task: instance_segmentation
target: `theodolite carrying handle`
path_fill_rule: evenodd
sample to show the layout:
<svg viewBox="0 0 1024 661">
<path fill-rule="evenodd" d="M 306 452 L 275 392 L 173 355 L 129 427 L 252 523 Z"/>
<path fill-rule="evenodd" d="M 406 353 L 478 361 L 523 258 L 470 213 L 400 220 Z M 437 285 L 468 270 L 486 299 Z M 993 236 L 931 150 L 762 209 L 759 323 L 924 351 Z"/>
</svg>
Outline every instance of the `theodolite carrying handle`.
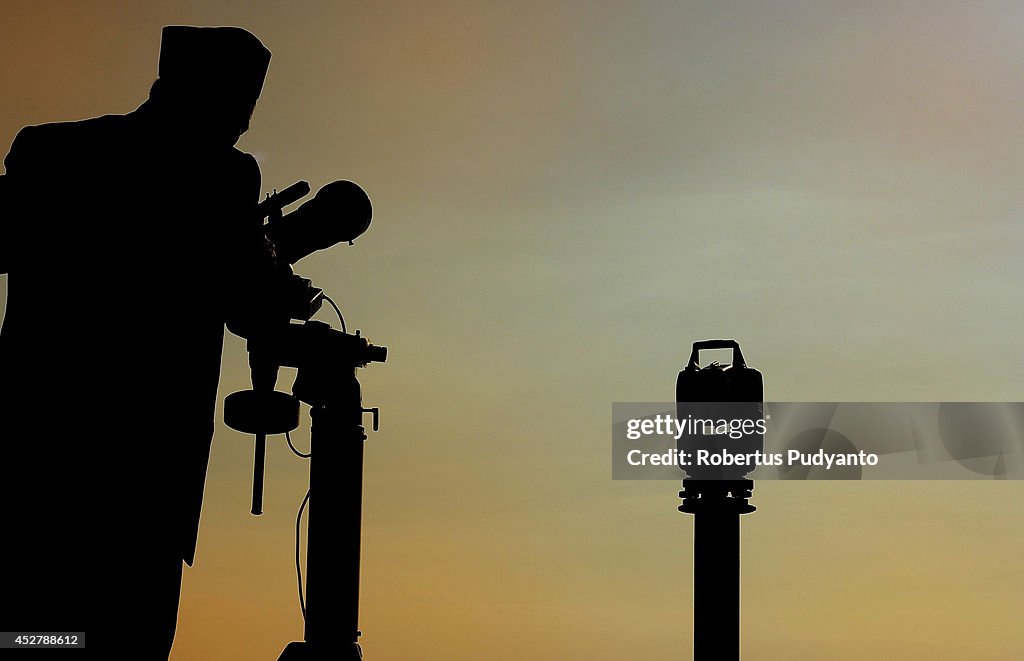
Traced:
<svg viewBox="0 0 1024 661">
<path fill-rule="evenodd" d="M 698 369 L 699 363 L 699 353 L 701 350 L 722 349 L 733 349 L 733 365 L 739 368 L 745 367 L 745 362 L 741 351 L 738 342 L 732 339 L 714 339 L 694 342 L 689 360 L 686 369 L 690 370 L 694 370 Z"/>
</svg>

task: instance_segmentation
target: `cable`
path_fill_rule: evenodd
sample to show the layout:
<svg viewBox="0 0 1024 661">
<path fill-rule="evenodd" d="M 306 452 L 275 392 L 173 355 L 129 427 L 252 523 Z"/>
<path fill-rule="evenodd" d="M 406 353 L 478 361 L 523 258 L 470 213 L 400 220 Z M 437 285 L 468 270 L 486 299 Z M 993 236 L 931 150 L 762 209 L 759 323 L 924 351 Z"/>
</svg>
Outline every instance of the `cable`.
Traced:
<svg viewBox="0 0 1024 661">
<path fill-rule="evenodd" d="M 324 293 L 323 298 L 325 300 L 333 307 L 337 314 L 342 328 L 342 332 L 347 333 L 345 321 L 341 312 L 339 308 L 331 298 Z"/>
<path fill-rule="evenodd" d="M 296 519 L 295 542 L 295 562 L 300 608 L 304 621 L 306 618 L 306 609 L 301 566 L 301 549 L 300 544 L 302 515 L 309 500 L 309 491 L 308 489 L 299 507 Z M 332 299 L 326 293 L 323 297 L 334 309 L 341 325 L 342 332 L 347 333 L 345 321 L 340 309 Z M 285 433 L 288 446 L 295 455 L 302 458 L 309 458 L 311 453 L 303 453 L 296 449 L 290 438 L 290 431 Z"/>
<path fill-rule="evenodd" d="M 302 515 L 309 498 L 309 492 L 308 489 L 299 509 L 296 518 L 295 545 L 295 562 L 297 578 L 300 607 L 304 620 L 306 613 L 303 584 L 301 568 L 301 555 L 300 544 L 301 522 Z M 297 450 L 290 439 L 290 432 L 285 432 L 287 444 L 294 454 L 302 458 L 309 458 L 312 453 L 303 453 Z"/>
<path fill-rule="evenodd" d="M 300 531 L 302 514 L 309 499 L 309 493 L 308 489 L 297 513 L 296 522 L 295 551 L 295 562 L 297 577 L 299 599 L 301 611 L 304 621 L 306 617 L 306 608 L 304 594 L 303 583 L 300 559 Z"/>
<path fill-rule="evenodd" d="M 296 449 L 292 442 L 290 438 L 290 432 L 285 431 L 285 434 L 287 443 L 292 452 L 297 456 L 301 458 L 310 458 L 312 453 L 303 453 Z"/>
</svg>

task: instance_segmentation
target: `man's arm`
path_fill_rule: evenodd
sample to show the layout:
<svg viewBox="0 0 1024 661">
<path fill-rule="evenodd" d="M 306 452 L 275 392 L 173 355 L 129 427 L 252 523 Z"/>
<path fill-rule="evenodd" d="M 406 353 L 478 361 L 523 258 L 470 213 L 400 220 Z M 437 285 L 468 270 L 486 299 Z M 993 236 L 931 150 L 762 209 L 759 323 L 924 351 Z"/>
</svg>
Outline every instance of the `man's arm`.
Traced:
<svg viewBox="0 0 1024 661">
<path fill-rule="evenodd" d="M 232 333 L 247 338 L 276 323 L 281 323 L 283 304 L 281 297 L 286 280 L 291 274 L 290 266 L 279 262 L 274 253 L 273 246 L 266 238 L 263 228 L 263 222 L 256 209 L 260 194 L 261 177 L 257 161 L 250 154 L 241 154 L 243 164 L 239 169 L 240 176 L 236 190 L 240 195 L 242 214 L 231 214 L 225 245 L 225 283 L 229 290 L 225 313 L 225 322 Z"/>
</svg>

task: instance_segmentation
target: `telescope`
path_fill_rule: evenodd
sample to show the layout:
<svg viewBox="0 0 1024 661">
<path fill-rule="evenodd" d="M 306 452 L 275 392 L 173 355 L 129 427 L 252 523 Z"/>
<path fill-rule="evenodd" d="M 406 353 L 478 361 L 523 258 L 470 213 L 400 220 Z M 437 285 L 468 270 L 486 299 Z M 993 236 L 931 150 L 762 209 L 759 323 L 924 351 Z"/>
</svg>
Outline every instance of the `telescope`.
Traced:
<svg viewBox="0 0 1024 661">
<path fill-rule="evenodd" d="M 346 242 L 350 244 L 367 230 L 371 222 L 372 208 L 368 195 L 356 184 L 345 179 L 326 184 L 314 197 L 289 214 L 282 216 L 282 209 L 307 195 L 310 190 L 308 182 L 299 181 L 283 190 L 270 195 L 258 205 L 261 218 L 270 218 L 265 227 L 266 236 L 274 246 L 278 259 L 288 264 L 293 264 L 316 251 L 329 248 L 341 242 Z"/>
<path fill-rule="evenodd" d="M 264 299 L 246 301 L 238 305 L 238 317 L 228 321 L 229 330 L 247 339 L 273 332 L 290 320 L 306 321 L 320 309 L 324 300 L 322 289 L 313 286 L 310 280 L 294 274 L 292 265 L 312 253 L 346 241 L 351 245 L 370 225 L 372 209 L 369 197 L 358 185 L 350 181 L 340 180 L 326 185 L 310 200 L 286 215 L 282 210 L 310 193 L 309 182 L 299 181 L 279 192 L 275 190 L 256 206 L 259 223 L 267 220 L 262 226 L 264 237 L 272 248 L 273 272 L 261 293 Z"/>
<path fill-rule="evenodd" d="M 344 241 L 350 244 L 365 232 L 370 224 L 373 208 L 364 190 L 352 181 L 338 180 L 326 185 L 311 199 L 290 213 L 284 214 L 283 209 L 306 196 L 311 190 L 308 181 L 299 181 L 280 191 L 275 190 L 257 205 L 258 217 L 267 221 L 263 226 L 265 236 L 273 247 L 275 260 L 287 275 L 275 284 L 274 316 L 270 321 L 264 319 L 259 327 L 247 329 L 246 335 L 253 390 L 230 394 L 225 403 L 225 422 L 235 430 L 266 429 L 265 434 L 255 430 L 254 474 L 251 513 L 261 515 L 265 469 L 266 434 L 280 434 L 297 428 L 299 403 L 297 397 L 274 391 L 279 366 L 300 367 L 279 353 L 294 352 L 287 345 L 295 340 L 298 333 L 290 328 L 292 320 L 307 322 L 322 306 L 324 298 L 323 290 L 313 286 L 310 280 L 291 273 L 291 265 L 314 252 L 331 247 Z"/>
<path fill-rule="evenodd" d="M 305 622 L 304 640 L 288 644 L 278 661 L 319 661 L 323 659 L 363 659 L 358 642 L 358 599 L 360 564 L 363 443 L 367 438 L 362 423 L 363 414 L 371 413 L 374 432 L 379 428 L 379 408 L 363 408 L 356 369 L 387 360 L 387 349 L 368 342 L 359 331 L 349 335 L 338 307 L 308 280 L 292 273 L 290 266 L 310 254 L 359 237 L 369 226 L 373 209 L 366 193 L 352 181 L 336 181 L 325 186 L 311 199 L 286 215 L 282 210 L 310 193 L 309 183 L 301 181 L 268 196 L 258 207 L 266 238 L 273 249 L 276 272 L 282 274 L 268 302 L 269 314 L 253 314 L 260 321 L 245 326 L 253 389 L 231 393 L 225 400 L 224 421 L 230 428 L 255 436 L 251 513 L 262 515 L 267 435 L 288 434 L 299 426 L 300 401 L 311 406 L 312 427 L 309 455 L 299 455 L 310 459 L 310 486 L 298 516 L 309 502 L 306 553 L 307 577 L 304 597 L 301 575 L 299 579 L 300 601 Z M 340 331 L 311 318 L 326 300 L 336 308 L 342 327 Z M 274 390 L 280 366 L 298 369 L 290 394 Z"/>
</svg>

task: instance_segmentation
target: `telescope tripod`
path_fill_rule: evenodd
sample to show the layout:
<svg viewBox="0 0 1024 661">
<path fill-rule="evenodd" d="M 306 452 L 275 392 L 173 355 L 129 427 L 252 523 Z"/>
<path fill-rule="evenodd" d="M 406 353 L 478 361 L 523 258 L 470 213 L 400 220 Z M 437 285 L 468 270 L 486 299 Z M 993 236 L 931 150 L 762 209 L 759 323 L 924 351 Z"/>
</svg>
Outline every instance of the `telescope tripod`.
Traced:
<svg viewBox="0 0 1024 661">
<path fill-rule="evenodd" d="M 278 661 L 362 660 L 358 626 L 362 490 L 365 431 L 361 423 L 363 411 L 360 400 L 360 385 L 353 374 L 342 377 L 329 402 L 313 407 L 310 455 L 310 476 L 306 560 L 306 604 L 304 641 L 289 643 Z M 378 410 L 372 409 L 374 417 L 373 428 L 377 428 Z"/>
<path fill-rule="evenodd" d="M 272 343 L 250 343 L 250 362 L 253 372 L 253 390 L 231 394 L 225 404 L 225 420 L 228 426 L 257 436 L 254 482 L 254 514 L 262 497 L 263 456 L 259 447 L 260 435 L 290 431 L 297 426 L 299 400 L 310 405 L 312 417 L 306 563 L 305 616 L 304 641 L 289 642 L 278 661 L 356 661 L 362 658 L 358 626 L 362 492 L 365 429 L 362 425 L 363 413 L 372 413 L 375 432 L 379 424 L 379 408 L 364 409 L 355 368 L 386 360 L 386 348 L 372 346 L 362 337 L 335 331 L 316 321 L 300 325 L 293 324 Z M 299 367 L 291 396 L 273 390 L 278 365 Z"/>
</svg>

